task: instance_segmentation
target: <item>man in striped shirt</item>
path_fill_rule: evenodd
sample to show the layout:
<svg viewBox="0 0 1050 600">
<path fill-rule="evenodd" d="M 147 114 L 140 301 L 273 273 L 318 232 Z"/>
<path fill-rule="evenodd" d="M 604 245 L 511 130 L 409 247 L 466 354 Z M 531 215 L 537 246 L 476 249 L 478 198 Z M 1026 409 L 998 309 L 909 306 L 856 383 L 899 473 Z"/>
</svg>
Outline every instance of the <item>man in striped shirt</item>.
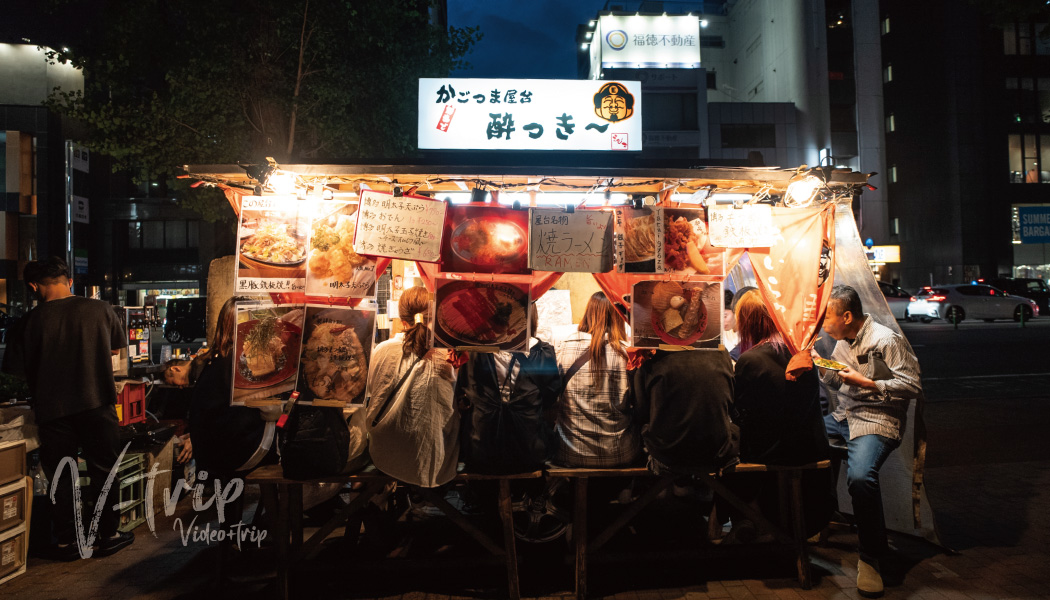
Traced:
<svg viewBox="0 0 1050 600">
<path fill-rule="evenodd" d="M 888 548 L 879 478 L 879 471 L 891 452 L 899 446 L 905 426 L 908 400 L 919 397 L 921 390 L 918 362 L 905 340 L 898 334 L 874 321 L 863 309 L 859 295 L 853 287 L 841 285 L 832 290 L 823 326 L 826 333 L 838 341 L 832 355 L 833 359 L 847 366 L 840 371 L 820 368 L 821 378 L 828 387 L 838 391 L 838 406 L 824 418 L 829 436 L 845 439 L 848 447 L 847 481 L 859 537 L 858 592 L 864 597 L 880 597 L 883 591 L 879 560 L 888 553 Z"/>
</svg>

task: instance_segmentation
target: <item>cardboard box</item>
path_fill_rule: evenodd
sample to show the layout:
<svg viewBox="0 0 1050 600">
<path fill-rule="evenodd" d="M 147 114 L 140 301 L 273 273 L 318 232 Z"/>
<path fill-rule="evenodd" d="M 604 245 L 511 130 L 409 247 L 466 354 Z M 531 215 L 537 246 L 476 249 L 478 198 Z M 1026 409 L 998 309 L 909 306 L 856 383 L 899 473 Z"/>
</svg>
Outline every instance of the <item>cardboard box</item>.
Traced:
<svg viewBox="0 0 1050 600">
<path fill-rule="evenodd" d="M 26 440 L 16 440 L 18 441 L 0 442 L 0 486 L 23 479 L 27 475 L 26 456 Z"/>
<path fill-rule="evenodd" d="M 0 535 L 0 585 L 13 578 L 24 573 L 26 568 L 28 541 L 26 524 L 23 524 Z"/>
</svg>

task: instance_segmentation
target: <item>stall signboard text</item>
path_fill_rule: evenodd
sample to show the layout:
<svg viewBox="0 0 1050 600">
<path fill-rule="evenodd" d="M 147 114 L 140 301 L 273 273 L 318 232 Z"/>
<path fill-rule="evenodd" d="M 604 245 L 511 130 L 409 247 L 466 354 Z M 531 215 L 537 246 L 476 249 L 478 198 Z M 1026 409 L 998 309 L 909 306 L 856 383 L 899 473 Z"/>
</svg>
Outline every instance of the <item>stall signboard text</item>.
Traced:
<svg viewBox="0 0 1050 600">
<path fill-rule="evenodd" d="M 735 248 L 768 247 L 774 244 L 771 205 L 749 205 L 738 208 L 711 207 L 709 219 L 710 243 L 714 247 Z"/>
<path fill-rule="evenodd" d="M 440 201 L 414 196 L 395 196 L 391 194 L 367 190 L 362 191 L 353 248 L 357 253 L 369 255 L 428 262 L 436 262 L 440 256 L 441 239 L 445 218 L 446 204 Z"/>
<path fill-rule="evenodd" d="M 529 208 L 529 253 L 528 264 L 530 268 L 544 271 L 598 273 L 609 271 L 612 267 L 612 211 L 585 210 L 570 212 L 558 209 Z"/>
<path fill-rule="evenodd" d="M 617 68 L 683 68 L 694 69 L 700 67 L 700 19 L 693 16 L 616 16 L 609 15 L 600 17 L 595 37 L 600 43 L 600 58 L 602 67 Z"/>
<path fill-rule="evenodd" d="M 420 78 L 419 83 L 418 146 L 422 149 L 541 150 L 642 151 L 641 84 L 635 81 L 508 79 L 488 79 Z"/>
</svg>

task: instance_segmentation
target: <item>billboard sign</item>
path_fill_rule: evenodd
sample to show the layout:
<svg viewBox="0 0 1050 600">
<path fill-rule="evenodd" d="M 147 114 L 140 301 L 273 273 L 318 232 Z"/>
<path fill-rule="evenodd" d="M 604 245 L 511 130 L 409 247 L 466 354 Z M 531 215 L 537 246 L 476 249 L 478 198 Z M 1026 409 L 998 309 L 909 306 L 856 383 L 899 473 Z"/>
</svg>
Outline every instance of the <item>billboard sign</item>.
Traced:
<svg viewBox="0 0 1050 600">
<path fill-rule="evenodd" d="M 642 150 L 641 85 L 636 81 L 420 78 L 419 83 L 418 147 L 422 149 L 488 150 L 543 150 L 638 151 Z"/>
<path fill-rule="evenodd" d="M 1020 238 L 1021 244 L 1050 243 L 1050 206 L 1017 206 Z"/>
<path fill-rule="evenodd" d="M 607 15 L 600 17 L 596 33 L 601 45 L 601 66 L 612 68 L 700 68 L 700 19 L 694 16 L 615 16 Z"/>
</svg>

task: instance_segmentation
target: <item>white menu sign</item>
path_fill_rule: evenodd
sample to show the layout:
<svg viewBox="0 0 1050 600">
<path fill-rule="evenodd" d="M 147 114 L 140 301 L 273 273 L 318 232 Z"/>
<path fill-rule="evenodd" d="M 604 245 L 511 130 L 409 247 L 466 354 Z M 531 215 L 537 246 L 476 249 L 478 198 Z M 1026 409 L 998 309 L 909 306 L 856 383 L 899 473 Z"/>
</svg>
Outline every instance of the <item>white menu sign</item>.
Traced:
<svg viewBox="0 0 1050 600">
<path fill-rule="evenodd" d="M 716 247 L 735 248 L 761 248 L 773 246 L 775 233 L 772 222 L 771 206 L 758 204 L 744 206 L 740 208 L 721 208 L 711 207 L 709 211 L 709 232 L 711 245 Z"/>
<path fill-rule="evenodd" d="M 440 256 L 441 238 L 444 225 L 446 206 L 444 202 L 427 198 L 411 196 L 395 196 L 391 194 L 369 190 L 362 191 L 353 248 L 359 254 L 429 262 L 436 262 Z"/>
</svg>

